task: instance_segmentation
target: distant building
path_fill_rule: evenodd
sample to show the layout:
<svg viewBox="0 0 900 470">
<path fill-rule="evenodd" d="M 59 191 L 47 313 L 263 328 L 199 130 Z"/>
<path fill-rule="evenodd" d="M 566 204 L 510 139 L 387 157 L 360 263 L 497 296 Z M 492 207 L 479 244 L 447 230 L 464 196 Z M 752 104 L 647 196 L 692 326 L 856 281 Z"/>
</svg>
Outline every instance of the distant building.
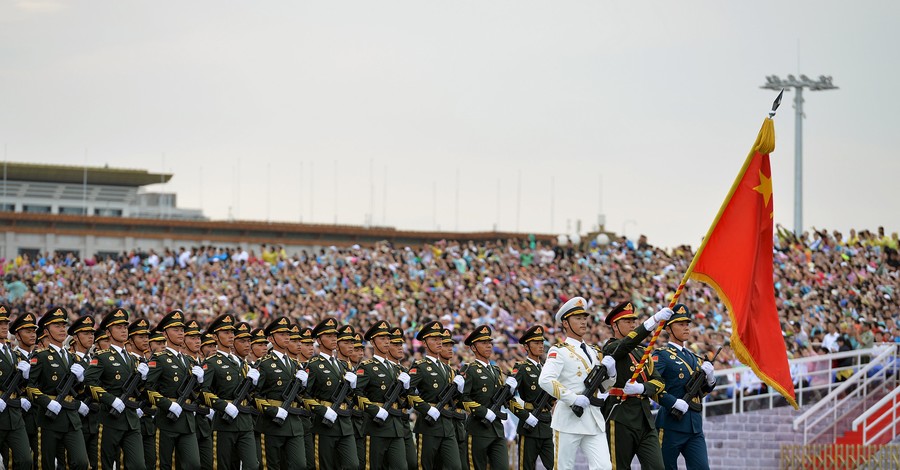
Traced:
<svg viewBox="0 0 900 470">
<path fill-rule="evenodd" d="M 173 175 L 152 173 L 145 170 L 117 169 L 105 167 L 82 167 L 59 165 L 48 165 L 8 162 L 3 165 L 0 186 L 0 211 L 40 214 L 82 215 L 113 217 L 127 217 L 186 220 L 207 220 L 201 210 L 177 208 L 175 193 L 144 192 L 139 189 L 144 186 L 168 182 Z"/>
</svg>

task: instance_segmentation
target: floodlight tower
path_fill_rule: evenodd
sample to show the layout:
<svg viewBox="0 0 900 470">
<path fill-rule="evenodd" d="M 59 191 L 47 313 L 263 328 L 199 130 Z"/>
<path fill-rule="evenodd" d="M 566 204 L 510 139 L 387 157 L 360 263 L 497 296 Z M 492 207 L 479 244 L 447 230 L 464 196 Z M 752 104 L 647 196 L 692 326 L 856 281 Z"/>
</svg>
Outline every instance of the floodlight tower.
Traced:
<svg viewBox="0 0 900 470">
<path fill-rule="evenodd" d="M 808 88 L 812 91 L 830 90 L 839 88 L 833 85 L 831 76 L 821 76 L 815 81 L 806 76 L 801 74 L 798 79 L 793 75 L 788 75 L 785 81 L 775 75 L 766 77 L 766 83 L 760 88 L 776 90 L 780 90 L 793 87 L 796 92 L 794 101 L 795 115 L 795 181 L 794 212 L 794 231 L 797 236 L 802 236 L 803 231 L 802 218 L 802 136 L 803 102 L 802 93 L 804 88 Z"/>
</svg>

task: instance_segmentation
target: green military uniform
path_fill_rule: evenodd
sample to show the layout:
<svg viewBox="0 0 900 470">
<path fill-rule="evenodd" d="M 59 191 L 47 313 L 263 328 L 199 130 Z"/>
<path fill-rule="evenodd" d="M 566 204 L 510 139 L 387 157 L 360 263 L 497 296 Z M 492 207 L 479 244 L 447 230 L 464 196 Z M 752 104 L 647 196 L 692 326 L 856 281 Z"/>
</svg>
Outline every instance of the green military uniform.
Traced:
<svg viewBox="0 0 900 470">
<path fill-rule="evenodd" d="M 29 451 L 32 457 L 32 468 L 36 468 L 38 446 L 37 417 L 42 411 L 37 403 L 30 402 L 31 407 L 27 412 L 22 413 L 29 446 Z M 25 329 L 37 329 L 35 314 L 25 313 L 13 320 L 10 326 L 10 333 L 14 335 L 20 330 Z M 21 348 L 21 346 L 17 346 L 15 350 L 19 356 L 24 358 L 30 362 L 30 358 L 32 353 Z M 22 380 L 21 383 L 26 384 L 28 380 Z M 26 394 L 20 395 L 27 400 Z"/>
<path fill-rule="evenodd" d="M 350 408 L 345 401 L 332 406 L 332 402 L 347 380 L 345 376 L 347 372 L 345 366 L 333 356 L 320 353 L 310 359 L 308 365 L 307 404 L 313 415 L 314 448 L 317 454 L 313 460 L 320 469 L 356 469 L 359 463 Z M 313 337 L 336 333 L 338 325 L 334 318 L 326 317 L 313 329 Z"/>
<path fill-rule="evenodd" d="M 539 456 L 542 463 L 547 470 L 553 470 L 554 463 L 554 452 L 553 431 L 550 425 L 551 421 L 551 410 L 555 401 L 552 397 L 542 406 L 537 405 L 546 394 L 538 384 L 540 374 L 542 370 L 542 364 L 528 357 L 523 361 L 517 364 L 512 371 L 518 384 L 518 394 L 524 402 L 524 408 L 517 410 L 518 425 L 517 429 L 519 454 L 517 465 L 518 470 L 532 470 L 536 468 L 536 461 Z M 544 327 L 539 324 L 528 329 L 519 339 L 519 343 L 524 345 L 536 341 L 545 342 Z M 538 421 L 535 426 L 526 426 L 527 421 L 531 416 Z"/>
<path fill-rule="evenodd" d="M 300 417 L 304 430 L 304 445 L 307 462 L 307 468 L 314 468 L 315 466 L 313 459 L 315 452 L 314 440 L 313 436 L 311 415 L 305 415 Z M 307 327 L 302 328 L 298 328 L 296 338 L 302 343 L 313 343 L 312 329 Z M 298 361 L 297 362 L 299 368 L 308 372 L 308 361 Z M 251 333 L 251 344 L 260 340 Z M 301 399 L 297 405 L 305 408 L 305 401 Z M 291 339 L 295 339 L 294 331 L 292 327 Z M 265 336 L 263 333 L 262 340 L 265 341 Z"/>
<path fill-rule="evenodd" d="M 403 377 L 408 390 L 410 379 L 408 374 L 401 376 L 401 371 L 376 351 L 374 358 L 362 362 L 356 371 L 358 378 L 356 390 L 359 406 L 365 413 L 364 431 L 365 447 L 365 465 L 371 468 L 407 469 L 407 464 L 403 430 L 404 424 L 398 404 L 401 399 L 400 393 L 389 406 L 386 402 L 388 392 L 396 386 L 398 391 L 404 390 Z M 384 336 L 389 343 L 390 325 L 384 321 L 379 321 L 365 332 L 366 341 L 372 342 L 374 338 Z"/>
<path fill-rule="evenodd" d="M 259 373 L 256 389 L 256 404 L 263 415 L 257 421 L 256 428 L 261 434 L 261 468 L 279 470 L 285 462 L 290 464 L 292 468 L 305 469 L 307 460 L 303 438 L 304 429 L 299 415 L 287 412 L 292 403 L 284 403 L 285 392 L 299 375 L 296 363 L 285 354 L 273 350 L 260 360 L 257 369 Z M 290 334 L 291 322 L 285 317 L 277 317 L 266 328 L 267 337 L 280 333 Z"/>
<path fill-rule="evenodd" d="M 471 414 L 467 423 L 468 439 L 468 462 L 469 470 L 480 470 L 488 468 L 507 468 L 509 460 L 502 420 L 506 418 L 503 414 L 494 413 L 489 409 L 494 395 L 505 384 L 499 367 L 476 360 L 464 369 L 465 382 L 462 398 L 463 407 Z M 489 326 L 483 325 L 476 328 L 465 340 L 465 345 L 470 346 L 479 341 L 491 341 L 492 330 Z M 514 412 L 517 408 L 517 404 L 513 399 L 505 404 Z"/>
<path fill-rule="evenodd" d="M 259 428 L 259 420 L 266 418 L 262 416 L 257 416 L 254 422 L 254 437 L 256 445 L 257 459 L 261 464 L 262 458 L 261 435 Z M 260 328 L 256 328 L 251 331 L 251 346 L 256 343 L 263 342 L 268 344 L 268 342 L 264 329 Z M 257 360 L 250 362 L 250 366 L 257 369 L 260 359 L 259 357 Z M 313 453 L 310 447 L 308 447 L 304 450 L 307 450 L 307 461 Z M 208 336 L 210 341 L 215 345 L 215 341 L 212 336 L 207 334 L 204 338 Z M 204 343 L 206 343 L 207 339 L 204 339 Z"/>
<path fill-rule="evenodd" d="M 99 426 L 99 404 L 94 400 L 85 382 L 78 385 L 76 397 L 88 406 L 89 414 L 81 416 L 82 426 L 82 431 L 90 467 L 95 470 L 98 466 Z M 73 338 L 73 343 L 78 339 L 74 338 L 78 333 L 89 331 L 93 334 L 95 323 L 91 316 L 81 316 L 69 326 L 67 334 Z M 71 356 L 76 356 L 80 362 L 89 364 L 91 359 L 88 355 L 78 353 L 73 344 L 68 350 Z"/>
<path fill-rule="evenodd" d="M 151 404 L 157 408 L 155 420 L 156 430 L 157 469 L 168 470 L 177 462 L 181 470 L 195 470 L 201 467 L 197 439 L 195 435 L 197 431 L 195 414 L 184 407 L 196 408 L 197 405 L 191 390 L 181 406 L 178 402 L 180 389 L 187 383 L 201 381 L 194 372 L 192 359 L 171 348 L 171 346 L 152 355 L 149 364 L 150 370 L 146 385 Z M 185 314 L 179 310 L 174 310 L 163 317 L 154 330 L 161 332 L 171 328 L 184 328 Z"/>
<path fill-rule="evenodd" d="M 247 411 L 239 412 L 238 407 L 248 407 L 249 393 L 241 403 L 235 402 L 239 388 L 245 380 L 250 380 L 252 385 L 252 375 L 256 375 L 255 370 L 248 379 L 249 368 L 244 360 L 224 351 L 218 350 L 207 358 L 203 366 L 205 370 L 203 390 L 204 399 L 208 405 L 215 410 L 212 426 L 214 454 L 210 460 L 215 457 L 217 464 L 212 467 L 227 470 L 238 467 L 244 470 L 257 470 L 259 466 L 254 435 L 255 416 Z M 206 330 L 214 335 L 220 331 L 234 330 L 235 319 L 233 315 L 227 314 L 214 319 Z M 235 467 L 234 455 L 236 450 L 239 466 Z"/>
<path fill-rule="evenodd" d="M 407 465 L 407 469 L 416 469 L 417 465 L 416 444 L 412 434 L 411 419 L 410 415 L 412 408 L 409 398 L 409 390 L 406 390 L 403 396 L 404 400 L 401 401 L 400 408 L 402 414 L 401 418 L 403 421 L 403 433 L 405 450 Z M 401 345 L 405 344 L 403 332 L 400 327 L 394 327 L 391 331 L 391 343 Z M 409 374 L 409 370 L 404 366 L 398 362 L 393 362 L 400 372 Z"/>
<path fill-rule="evenodd" d="M 77 375 L 76 364 L 81 370 L 83 382 L 83 365 L 65 350 L 51 344 L 49 348 L 36 351 L 30 359 L 31 368 L 27 391 L 32 402 L 36 402 L 46 411 L 41 413 L 38 419 L 39 449 L 37 453 L 38 468 L 47 470 L 55 468 L 54 462 L 59 448 L 65 448 L 68 467 L 77 470 L 85 470 L 89 464 L 86 453 L 79 412 L 84 404 L 73 397 L 72 392 L 57 398 L 58 388 L 67 378 L 69 374 Z M 47 329 L 51 324 L 67 322 L 68 314 L 65 309 L 57 308 L 46 313 L 38 322 L 38 326 Z"/>
<path fill-rule="evenodd" d="M 26 357 L 13 350 L 5 342 L 0 345 L 0 396 L 4 397 L 2 405 L 3 409 L 0 413 L 0 441 L 3 445 L 2 452 L 6 460 L 7 468 L 19 470 L 32 469 L 33 459 L 23 416 L 27 414 L 31 403 L 23 396 L 30 368 Z M 5 306 L 0 305 L 0 322 L 9 322 L 8 311 Z M 14 329 L 24 323 L 23 317 L 31 315 L 27 314 L 19 317 L 13 327 Z M 14 388 L 12 383 L 15 376 L 16 383 Z M 29 324 L 33 325 L 33 315 Z M 7 453 L 7 446 L 11 452 Z"/>
<path fill-rule="evenodd" d="M 355 389 L 351 389 L 347 397 L 346 402 L 351 414 L 351 420 L 353 424 L 354 438 L 358 461 L 362 463 L 366 459 L 364 430 L 364 413 L 358 406 Z M 337 331 L 337 343 L 348 342 L 355 345 L 358 336 L 361 347 L 362 337 L 357 334 L 352 326 L 348 325 L 341 325 Z M 356 367 L 348 360 L 337 359 L 344 372 L 355 373 Z"/>
<path fill-rule="evenodd" d="M 125 466 L 130 470 L 146 468 L 140 431 L 140 420 L 139 403 L 132 397 L 123 397 L 126 384 L 133 375 L 143 376 L 150 370 L 147 365 L 141 367 L 143 374 L 138 369 L 139 361 L 122 347 L 112 344 L 109 349 L 95 352 L 86 373 L 85 381 L 94 400 L 101 404 L 99 415 L 100 423 L 98 429 L 98 447 L 90 448 L 92 452 L 97 452 L 97 469 L 112 469 L 114 464 L 119 461 L 121 451 Z M 100 323 L 100 328 L 105 331 L 111 326 L 128 323 L 128 314 L 124 309 L 119 309 L 107 315 Z M 133 327 L 129 326 L 129 330 L 136 329 L 147 331 L 149 326 L 146 320 L 140 319 L 133 323 Z"/>
<path fill-rule="evenodd" d="M 141 419 L 141 433 L 143 444 L 143 450 L 147 469 L 157 468 L 157 429 L 155 421 L 158 410 L 148 392 L 145 383 L 142 398 L 142 404 L 141 408 L 143 412 Z M 149 340 L 151 346 L 154 342 L 165 343 L 165 338 L 161 332 L 151 330 Z"/>
<path fill-rule="evenodd" d="M 466 422 L 467 415 L 460 401 L 457 399 L 456 408 L 452 417 L 456 433 L 457 442 L 460 454 L 460 461 L 464 463 L 468 461 L 468 454 Z M 454 344 L 456 344 L 449 329 L 444 328 L 442 335 L 442 348 L 451 348 L 451 353 Z M 449 365 L 449 361 L 444 361 L 442 357 L 442 360 L 456 375 L 460 375 L 460 370 L 455 370 Z"/>
<path fill-rule="evenodd" d="M 658 396 L 661 407 L 656 416 L 656 426 L 659 430 L 661 450 L 666 469 L 676 470 L 679 453 L 683 455 L 687 469 L 708 470 L 709 466 L 706 442 L 702 427 L 702 398 L 715 388 L 715 377 L 707 374 L 701 369 L 703 361 L 686 348 L 671 342 L 668 346 L 655 351 L 652 359 L 655 367 L 665 382 L 667 388 Z M 683 408 L 688 404 L 684 401 L 687 386 L 693 374 L 704 374 L 699 396 L 693 398 L 693 404 L 697 409 L 689 408 L 680 410 L 683 414 L 679 417 L 672 413 L 681 399 Z M 691 322 L 690 313 L 685 305 L 679 304 L 672 307 L 675 313 L 667 322 L 667 326 L 682 322 Z"/>
<path fill-rule="evenodd" d="M 461 465 L 455 426 L 453 419 L 454 407 L 451 403 L 442 409 L 438 408 L 441 393 L 451 387 L 459 387 L 453 381 L 456 374 L 436 358 L 426 355 L 426 357 L 415 362 L 409 372 L 411 382 L 409 399 L 418 413 L 414 431 L 417 435 L 418 448 L 417 450 L 418 468 L 428 470 L 439 468 L 450 470 L 460 470 Z M 415 337 L 422 342 L 429 338 L 442 336 L 443 328 L 438 321 L 425 323 Z M 427 414 L 434 407 L 439 414 L 436 420 Z"/>
<path fill-rule="evenodd" d="M 630 468 L 633 459 L 636 454 L 643 469 L 663 469 L 658 435 L 654 423 L 649 397 L 654 397 L 664 390 L 665 386 L 660 376 L 654 369 L 653 361 L 647 361 L 635 382 L 643 384 L 645 390 L 639 395 L 624 395 L 623 388 L 631 378 L 643 355 L 644 349 L 639 344 L 652 333 L 641 324 L 623 338 L 619 339 L 610 339 L 602 348 L 603 354 L 615 357 L 617 373 L 614 385 L 604 403 L 603 413 L 607 421 L 607 435 L 610 445 L 610 455 L 614 470 Z M 621 319 L 637 318 L 631 302 L 621 302 L 607 316 L 605 321 L 609 326 Z"/>
<path fill-rule="evenodd" d="M 214 468 L 213 457 L 213 436 L 211 423 L 213 411 L 205 406 L 203 407 L 204 413 L 197 413 L 194 415 L 197 429 L 196 435 L 198 446 L 200 462 L 202 470 L 211 470 Z M 201 336 L 200 326 L 197 321 L 193 319 L 185 323 L 184 330 L 185 339 L 189 336 Z M 195 358 L 186 346 L 182 350 L 182 354 L 190 360 L 192 367 L 196 365 L 201 366 L 205 365 L 199 356 Z M 206 381 L 206 370 L 204 367 L 204 384 Z M 197 401 L 205 403 L 202 399 Z"/>
</svg>

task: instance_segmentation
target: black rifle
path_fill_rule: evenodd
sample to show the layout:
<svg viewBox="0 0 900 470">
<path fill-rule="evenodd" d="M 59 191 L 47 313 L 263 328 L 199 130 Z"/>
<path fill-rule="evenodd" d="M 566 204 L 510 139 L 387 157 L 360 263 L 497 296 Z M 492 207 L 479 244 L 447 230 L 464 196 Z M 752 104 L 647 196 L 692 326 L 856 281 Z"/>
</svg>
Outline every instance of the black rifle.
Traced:
<svg viewBox="0 0 900 470">
<path fill-rule="evenodd" d="M 456 399 L 460 395 L 456 383 L 451 381 L 442 389 L 439 395 L 439 400 L 435 407 L 439 410 L 442 416 L 449 417 L 454 417 L 455 413 L 451 410 L 446 410 L 445 407 Z M 427 422 L 432 423 L 437 421 L 427 414 L 425 418 Z"/>
<path fill-rule="evenodd" d="M 285 389 L 282 396 L 284 409 L 290 414 L 301 416 L 310 416 L 309 412 L 304 409 L 291 406 L 296 400 L 298 396 L 300 396 L 305 392 L 305 388 L 303 385 L 301 380 L 295 377 L 288 385 Z M 281 425 L 283 424 L 285 420 L 281 418 L 276 417 L 272 419 L 276 424 Z"/>
<path fill-rule="evenodd" d="M 14 393 L 18 392 L 20 383 L 23 379 L 23 375 L 20 370 L 16 369 L 15 373 L 3 384 L 4 391 L 2 396 L 0 398 L 10 406 L 19 406 L 21 400 L 15 399 L 11 399 L 10 396 Z"/>
<path fill-rule="evenodd" d="M 131 373 L 123 387 L 123 393 L 120 398 L 126 407 L 132 409 L 136 410 L 140 408 L 140 403 L 136 399 L 140 385 L 144 380 L 139 372 L 136 370 Z M 113 408 L 109 411 L 112 416 L 117 416 L 121 413 Z M 142 358 L 141 358 L 140 362 L 142 363 L 146 361 Z"/>
<path fill-rule="evenodd" d="M 71 395 L 75 384 L 77 380 L 75 375 L 70 370 L 59 383 L 57 390 L 58 395 L 56 401 L 64 408 L 78 410 L 80 403 L 76 399 L 70 404 L 64 400 Z M 58 416 L 48 409 L 45 413 L 45 416 L 52 417 Z"/>
<path fill-rule="evenodd" d="M 330 407 L 338 416 L 345 416 L 343 417 L 351 416 L 351 412 L 347 410 L 343 410 L 339 408 L 345 401 L 350 391 L 350 383 L 345 380 L 341 380 L 341 386 L 332 398 L 332 403 Z M 323 419 L 322 424 L 329 428 L 333 426 L 334 423 L 327 420 Z"/>
<path fill-rule="evenodd" d="M 198 411 L 198 407 L 195 405 L 191 407 L 193 409 L 187 409 L 186 401 L 193 396 L 194 387 L 197 385 L 197 377 L 192 373 L 190 373 L 188 379 L 182 383 L 182 386 L 177 390 L 178 396 L 175 403 L 181 407 L 183 411 Z M 172 421 L 176 420 L 180 417 L 171 411 L 167 412 L 167 418 Z"/>
<path fill-rule="evenodd" d="M 506 414 L 501 412 L 501 407 L 512 399 L 513 395 L 511 387 L 505 384 L 501 388 L 497 389 L 493 394 L 489 408 L 496 416 L 496 419 L 502 420 L 507 418 Z M 490 425 L 492 422 L 482 417 L 481 422 L 486 425 Z"/>
<path fill-rule="evenodd" d="M 702 395 L 702 387 L 706 380 L 704 371 L 699 367 L 693 372 L 685 387 L 686 391 L 682 399 L 688 404 L 689 409 L 698 412 L 702 412 L 702 405 L 694 400 Z M 683 418 L 684 413 L 674 408 L 669 411 L 672 416 L 679 420 Z M 719 347 L 716 353 L 710 362 L 713 363 L 723 347 Z"/>
<path fill-rule="evenodd" d="M 600 400 L 596 398 L 596 393 L 602 390 L 602 383 L 610 378 L 605 366 L 599 364 L 594 366 L 584 381 L 586 387 L 584 393 L 589 399 L 592 406 L 600 406 Z M 572 405 L 571 408 L 574 414 L 579 417 L 583 416 L 584 409 L 580 406 L 576 405 Z"/>
<path fill-rule="evenodd" d="M 238 387 L 235 397 L 231 403 L 237 408 L 239 412 L 254 415 L 258 415 L 257 410 L 252 407 L 246 406 L 241 403 L 243 403 L 254 386 L 250 377 L 244 377 Z M 237 418 L 233 418 L 227 414 L 223 414 L 222 418 L 225 423 L 231 424 Z"/>
<path fill-rule="evenodd" d="M 542 391 L 538 399 L 534 404 L 534 409 L 535 417 L 540 421 L 546 422 L 550 422 L 551 418 L 547 414 L 542 411 L 549 406 L 550 402 L 553 397 L 545 391 Z M 530 430 L 534 428 L 534 426 L 531 426 L 525 422 L 524 427 L 525 430 Z"/>
<path fill-rule="evenodd" d="M 402 413 L 398 410 L 393 408 L 394 405 L 400 397 L 403 390 L 403 384 L 398 380 L 392 384 L 390 388 L 387 389 L 385 401 L 383 407 L 391 415 L 400 417 Z M 377 417 L 372 420 L 378 424 L 383 424 L 385 420 Z"/>
</svg>

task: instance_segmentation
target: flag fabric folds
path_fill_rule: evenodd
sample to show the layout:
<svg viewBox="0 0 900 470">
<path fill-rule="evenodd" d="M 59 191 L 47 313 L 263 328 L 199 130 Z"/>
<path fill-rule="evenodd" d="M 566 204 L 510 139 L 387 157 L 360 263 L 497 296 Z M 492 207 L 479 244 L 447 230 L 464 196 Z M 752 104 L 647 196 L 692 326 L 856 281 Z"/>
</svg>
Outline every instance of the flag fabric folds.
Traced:
<svg viewBox="0 0 900 470">
<path fill-rule="evenodd" d="M 766 118 L 755 143 L 709 231 L 703 241 L 689 269 L 690 278 L 706 283 L 715 289 L 727 307 L 732 323 L 731 346 L 740 361 L 751 368 L 757 376 L 787 399 L 792 406 L 797 407 L 780 321 L 776 307 L 773 274 L 773 200 L 769 155 L 774 149 L 774 125 L 771 118 Z"/>
</svg>

